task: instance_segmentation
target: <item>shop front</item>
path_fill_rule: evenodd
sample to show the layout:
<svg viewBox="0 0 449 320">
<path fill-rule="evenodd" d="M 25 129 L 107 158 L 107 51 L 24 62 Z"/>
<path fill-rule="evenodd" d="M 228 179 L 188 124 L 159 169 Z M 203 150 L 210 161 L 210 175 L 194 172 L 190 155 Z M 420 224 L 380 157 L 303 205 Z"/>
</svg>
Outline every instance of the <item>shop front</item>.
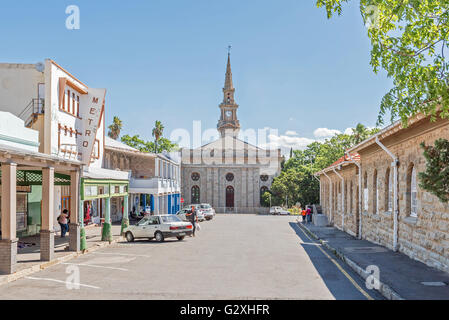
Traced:
<svg viewBox="0 0 449 320">
<path fill-rule="evenodd" d="M 102 235 L 102 240 L 111 240 L 111 235 L 110 231 L 112 223 L 122 221 L 122 224 L 128 224 L 128 211 L 123 209 L 128 207 L 128 192 L 129 182 L 126 180 L 116 180 L 98 179 L 82 178 L 81 185 L 81 205 L 82 211 L 81 216 L 83 217 L 82 226 L 90 224 L 95 224 L 99 225 L 103 228 Z"/>
</svg>

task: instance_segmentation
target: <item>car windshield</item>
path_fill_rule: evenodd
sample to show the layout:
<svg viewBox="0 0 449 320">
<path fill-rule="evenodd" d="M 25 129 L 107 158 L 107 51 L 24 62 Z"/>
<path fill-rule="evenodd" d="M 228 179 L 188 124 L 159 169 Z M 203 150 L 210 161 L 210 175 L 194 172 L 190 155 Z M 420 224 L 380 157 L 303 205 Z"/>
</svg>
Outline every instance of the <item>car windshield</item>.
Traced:
<svg viewBox="0 0 449 320">
<path fill-rule="evenodd" d="M 208 209 L 212 207 L 208 204 L 202 204 L 201 206 L 200 204 L 200 208 L 204 209 Z"/>
<path fill-rule="evenodd" d="M 143 225 L 149 224 L 148 223 L 149 221 L 149 217 L 145 217 L 141 219 L 137 224 L 138 226 Z"/>
<path fill-rule="evenodd" d="M 171 216 L 163 216 L 161 217 L 163 222 L 166 223 L 174 222 L 178 222 L 183 221 L 180 218 L 174 215 L 169 215 Z"/>
</svg>

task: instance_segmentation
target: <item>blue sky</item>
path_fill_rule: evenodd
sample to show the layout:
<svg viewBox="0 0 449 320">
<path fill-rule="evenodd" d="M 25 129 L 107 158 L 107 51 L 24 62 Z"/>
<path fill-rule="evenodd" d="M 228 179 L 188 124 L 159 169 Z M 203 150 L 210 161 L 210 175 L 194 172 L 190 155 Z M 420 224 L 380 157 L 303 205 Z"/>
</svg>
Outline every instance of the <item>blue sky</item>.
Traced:
<svg viewBox="0 0 449 320">
<path fill-rule="evenodd" d="M 301 146 L 301 142 L 316 139 L 314 133 L 318 127 L 342 131 L 361 122 L 369 126 L 375 125 L 381 99 L 392 83 L 384 74 L 374 75 L 370 65 L 370 44 L 355 0 L 345 8 L 344 15 L 328 20 L 324 10 L 316 7 L 315 0 L 236 0 L 218 1 L 214 0 L 78 1 L 28 1 L 18 0 L 0 4 L 0 61 L 32 63 L 51 58 L 90 86 L 108 88 L 106 118 L 108 124 L 115 114 L 124 121 L 123 134 L 138 134 L 151 140 L 151 128 L 155 120 L 161 120 L 165 127 L 166 136 L 177 127 L 192 131 L 192 121 L 201 119 L 203 129 L 215 127 L 218 120 L 226 63 L 227 45 L 232 44 L 232 68 L 237 102 L 240 106 L 238 114 L 242 128 L 278 128 L 282 143 Z M 66 7 L 72 3 L 80 7 L 81 30 L 65 29 Z M 281 139 L 288 130 L 289 135 L 293 140 Z"/>
</svg>

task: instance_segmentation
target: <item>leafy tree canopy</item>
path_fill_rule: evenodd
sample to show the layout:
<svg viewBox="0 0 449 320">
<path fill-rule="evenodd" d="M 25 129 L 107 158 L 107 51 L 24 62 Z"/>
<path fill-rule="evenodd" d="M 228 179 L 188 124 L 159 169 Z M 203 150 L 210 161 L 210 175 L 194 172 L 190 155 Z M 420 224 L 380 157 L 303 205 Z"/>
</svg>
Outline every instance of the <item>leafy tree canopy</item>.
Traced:
<svg viewBox="0 0 449 320">
<path fill-rule="evenodd" d="M 381 67 L 387 72 L 388 76 L 393 79 L 393 88 L 383 97 L 380 107 L 378 122 L 381 125 L 388 110 L 392 121 L 399 116 L 405 124 L 409 117 L 419 112 L 430 115 L 435 119 L 437 115 L 437 107 L 440 106 L 442 112 L 438 115 L 446 119 L 449 115 L 449 66 L 447 58 L 449 46 L 449 1 L 445 0 L 359 0 L 361 14 L 367 28 L 367 34 L 371 41 L 371 65 L 376 74 Z M 341 15 L 343 11 L 343 5 L 352 0 L 317 0 L 317 6 L 325 8 L 329 19 L 335 14 Z"/>
<path fill-rule="evenodd" d="M 156 150 L 157 153 L 161 153 L 165 151 L 169 152 L 178 150 L 179 148 L 177 144 L 172 142 L 168 139 L 161 137 L 159 139 L 156 148 L 155 142 L 151 141 L 146 141 L 140 138 L 139 135 L 129 136 L 130 135 L 125 135 L 121 137 L 121 141 L 126 144 L 132 147 L 137 149 L 142 152 L 153 152 Z"/>
</svg>

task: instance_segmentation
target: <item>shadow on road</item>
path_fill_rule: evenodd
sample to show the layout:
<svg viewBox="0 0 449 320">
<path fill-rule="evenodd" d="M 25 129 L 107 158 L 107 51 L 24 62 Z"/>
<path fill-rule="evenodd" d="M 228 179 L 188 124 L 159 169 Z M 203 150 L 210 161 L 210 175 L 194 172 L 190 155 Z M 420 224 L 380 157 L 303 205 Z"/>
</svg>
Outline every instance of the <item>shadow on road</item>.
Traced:
<svg viewBox="0 0 449 320">
<path fill-rule="evenodd" d="M 329 258 L 325 256 L 318 247 L 322 245 L 310 239 L 309 239 L 296 222 L 289 222 L 290 227 L 294 230 L 297 235 L 302 241 L 301 245 L 304 249 L 324 283 L 332 294 L 337 300 L 366 300 L 366 298 L 335 265 Z M 360 287 L 365 288 L 362 280 L 354 276 L 353 279 L 358 283 Z M 350 274 L 349 268 L 342 263 L 339 262 L 343 269 Z M 333 259 L 332 254 L 326 251 Z"/>
</svg>

